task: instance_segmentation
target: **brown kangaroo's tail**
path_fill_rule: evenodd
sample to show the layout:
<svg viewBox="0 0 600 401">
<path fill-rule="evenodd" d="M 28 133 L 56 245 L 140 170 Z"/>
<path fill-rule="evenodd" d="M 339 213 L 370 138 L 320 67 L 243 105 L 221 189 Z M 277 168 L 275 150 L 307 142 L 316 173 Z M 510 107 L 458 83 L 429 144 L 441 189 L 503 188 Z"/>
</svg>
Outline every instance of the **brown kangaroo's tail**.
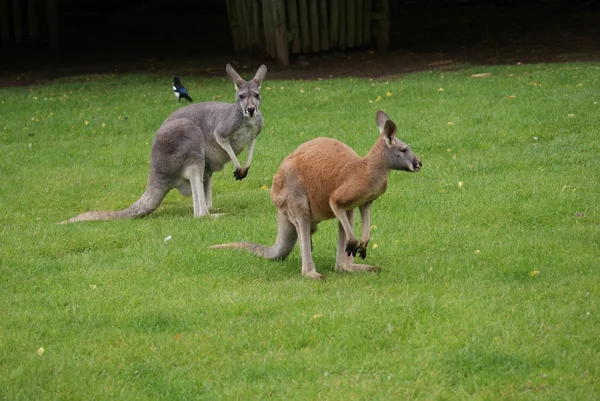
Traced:
<svg viewBox="0 0 600 401">
<path fill-rule="evenodd" d="M 131 219 L 143 217 L 154 211 L 162 202 L 168 192 L 168 189 L 157 188 L 148 186 L 143 195 L 134 203 L 126 209 L 118 211 L 93 211 L 84 213 L 62 222 L 60 224 L 84 221 Z"/>
<path fill-rule="evenodd" d="M 290 254 L 297 240 L 297 233 L 295 227 L 282 212 L 279 212 L 278 217 L 278 227 L 277 238 L 275 244 L 269 247 L 250 242 L 240 242 L 224 244 L 214 245 L 209 248 L 213 249 L 234 248 L 241 249 L 245 249 L 256 255 L 266 259 L 277 260 L 283 259 Z"/>
</svg>

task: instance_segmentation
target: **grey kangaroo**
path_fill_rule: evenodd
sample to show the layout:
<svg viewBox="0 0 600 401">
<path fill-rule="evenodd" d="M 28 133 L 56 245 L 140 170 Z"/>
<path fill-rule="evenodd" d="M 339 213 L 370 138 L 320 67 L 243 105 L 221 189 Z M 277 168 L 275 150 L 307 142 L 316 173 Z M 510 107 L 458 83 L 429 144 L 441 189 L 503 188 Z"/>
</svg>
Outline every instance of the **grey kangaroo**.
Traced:
<svg viewBox="0 0 600 401">
<path fill-rule="evenodd" d="M 423 165 L 407 144 L 396 138 L 397 125 L 382 111 L 378 111 L 376 119 L 380 132 L 379 138 L 366 157 L 361 157 L 348 146 L 337 140 L 329 138 L 317 138 L 301 145 L 291 154 L 285 158 L 273 179 L 271 198 L 278 211 L 278 230 L 275 245 L 268 247 L 249 242 L 243 242 L 215 245 L 210 248 L 242 248 L 266 259 L 282 259 L 289 256 L 299 236 L 300 241 L 302 265 L 302 275 L 316 279 L 325 278 L 316 271 L 312 256 L 312 235 L 316 232 L 318 222 L 336 217 L 339 221 L 336 266 L 337 271 L 375 271 L 378 267 L 354 263 L 354 256 L 358 253 L 364 260 L 370 238 L 370 210 L 372 202 L 385 192 L 390 170 L 402 170 L 417 173 Z M 362 235 L 360 244 L 353 232 L 354 208 L 359 208 L 362 222 Z"/>
<path fill-rule="evenodd" d="M 233 174 L 236 180 L 241 180 L 247 176 L 252 160 L 255 141 L 263 126 L 263 119 L 259 108 L 261 103 L 260 88 L 267 71 L 264 65 L 259 67 L 253 79 L 247 82 L 238 75 L 229 63 L 225 68 L 236 89 L 236 103 L 208 102 L 191 104 L 172 113 L 163 123 L 157 132 L 152 146 L 150 169 L 146 190 L 142 196 L 128 208 L 118 211 L 94 211 L 81 214 L 62 223 L 96 220 L 111 220 L 143 217 L 154 211 L 172 188 L 176 188 L 185 196 L 193 196 L 194 217 L 207 216 L 212 206 L 212 173 L 221 170 L 227 162 L 232 161 L 235 169 Z M 237 157 L 247 145 L 248 149 L 245 167 L 241 166 Z"/>
</svg>

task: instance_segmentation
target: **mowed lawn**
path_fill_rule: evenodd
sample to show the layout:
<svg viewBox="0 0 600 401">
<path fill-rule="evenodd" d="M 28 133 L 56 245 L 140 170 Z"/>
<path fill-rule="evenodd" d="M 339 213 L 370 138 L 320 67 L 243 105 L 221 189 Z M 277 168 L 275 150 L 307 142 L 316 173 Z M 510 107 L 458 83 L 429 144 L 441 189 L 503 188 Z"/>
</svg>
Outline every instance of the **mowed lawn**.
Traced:
<svg viewBox="0 0 600 401">
<path fill-rule="evenodd" d="M 267 74 L 262 90 L 265 125 L 256 146 L 253 164 L 246 180 L 235 181 L 231 163 L 214 175 L 213 203 L 223 217 L 194 219 L 191 199 L 172 191 L 155 213 L 141 220 L 55 224 L 88 210 L 118 210 L 131 204 L 145 191 L 153 133 L 170 113 L 181 107 L 172 94 L 169 74 L 82 75 L 37 86 L 0 88 L 0 399 L 11 400 L 136 400 L 169 399 L 243 400 L 252 399 L 311 400 L 472 399 L 591 400 L 600 398 L 600 64 L 572 63 L 547 65 L 465 66 L 454 71 L 430 71 L 381 79 L 326 77 L 320 80 L 274 80 Z M 337 221 L 323 222 L 313 239 L 315 263 L 325 282 L 301 277 L 298 246 L 284 262 L 266 261 L 239 250 L 210 250 L 210 244 L 246 240 L 271 245 L 276 235 L 276 211 L 268 196 L 272 178 L 283 158 L 303 142 L 319 136 L 338 138 L 364 156 L 377 139 L 376 110 L 382 109 L 398 124 L 400 136 L 424 162 L 420 173 L 391 172 L 387 191 L 372 207 L 372 237 L 366 262 L 383 268 L 380 273 L 344 274 L 334 271 Z M 195 101 L 234 101 L 234 90 L 223 69 L 223 78 L 181 77 Z M 250 80 L 254 67 L 237 71 Z"/>
</svg>

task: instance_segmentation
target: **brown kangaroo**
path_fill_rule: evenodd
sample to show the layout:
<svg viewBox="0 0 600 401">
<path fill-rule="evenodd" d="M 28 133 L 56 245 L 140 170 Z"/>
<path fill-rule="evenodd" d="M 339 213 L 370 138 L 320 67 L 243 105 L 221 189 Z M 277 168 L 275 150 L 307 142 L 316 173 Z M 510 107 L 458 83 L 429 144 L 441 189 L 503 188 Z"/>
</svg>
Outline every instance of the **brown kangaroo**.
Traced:
<svg viewBox="0 0 600 401">
<path fill-rule="evenodd" d="M 336 266 L 336 271 L 378 271 L 378 267 L 354 263 L 354 256 L 358 253 L 364 260 L 370 238 L 370 209 L 372 202 L 385 192 L 390 170 L 418 172 L 423 164 L 407 145 L 396 137 L 397 125 L 382 111 L 378 111 L 376 120 L 380 131 L 379 138 L 366 157 L 361 157 L 348 146 L 337 140 L 329 138 L 317 138 L 301 145 L 291 154 L 286 157 L 274 177 L 271 192 L 271 200 L 278 209 L 278 231 L 275 245 L 268 247 L 249 242 L 243 242 L 215 245 L 210 248 L 244 248 L 261 257 L 269 259 L 282 259 L 289 256 L 299 236 L 301 249 L 302 275 L 316 279 L 324 279 L 323 275 L 317 273 L 312 257 L 312 234 L 316 233 L 318 222 L 336 217 L 339 221 Z M 360 244 L 353 232 L 354 209 L 358 207 L 362 222 L 362 235 Z"/>
<path fill-rule="evenodd" d="M 240 180 L 246 177 L 251 164 L 255 142 L 263 126 L 263 118 L 259 108 L 261 103 L 260 88 L 267 71 L 266 65 L 259 67 L 253 79 L 247 82 L 241 78 L 231 65 L 227 64 L 226 72 L 235 85 L 236 95 L 236 103 L 208 102 L 191 104 L 172 113 L 163 123 L 157 132 L 152 146 L 150 169 L 146 190 L 142 196 L 128 208 L 118 211 L 94 211 L 81 214 L 62 223 L 97 220 L 111 220 L 143 217 L 153 212 L 161 203 L 171 189 L 176 188 L 185 196 L 192 196 L 193 202 L 194 217 L 208 216 L 212 207 L 212 174 L 222 169 L 227 162 L 233 162 L 235 179 Z M 236 156 L 248 147 L 245 167 L 241 166 Z"/>
</svg>

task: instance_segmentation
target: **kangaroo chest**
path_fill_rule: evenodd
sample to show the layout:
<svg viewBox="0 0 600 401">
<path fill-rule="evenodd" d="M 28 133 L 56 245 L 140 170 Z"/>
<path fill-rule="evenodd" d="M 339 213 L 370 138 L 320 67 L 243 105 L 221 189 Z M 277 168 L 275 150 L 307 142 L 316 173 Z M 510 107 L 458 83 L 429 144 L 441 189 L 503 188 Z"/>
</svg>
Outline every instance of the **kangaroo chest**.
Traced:
<svg viewBox="0 0 600 401">
<path fill-rule="evenodd" d="M 235 131 L 229 136 L 229 140 L 233 150 L 236 155 L 242 152 L 242 151 L 248 144 L 252 140 L 258 136 L 261 130 L 261 126 L 257 120 L 253 118 L 249 121 L 243 124 Z"/>
</svg>

